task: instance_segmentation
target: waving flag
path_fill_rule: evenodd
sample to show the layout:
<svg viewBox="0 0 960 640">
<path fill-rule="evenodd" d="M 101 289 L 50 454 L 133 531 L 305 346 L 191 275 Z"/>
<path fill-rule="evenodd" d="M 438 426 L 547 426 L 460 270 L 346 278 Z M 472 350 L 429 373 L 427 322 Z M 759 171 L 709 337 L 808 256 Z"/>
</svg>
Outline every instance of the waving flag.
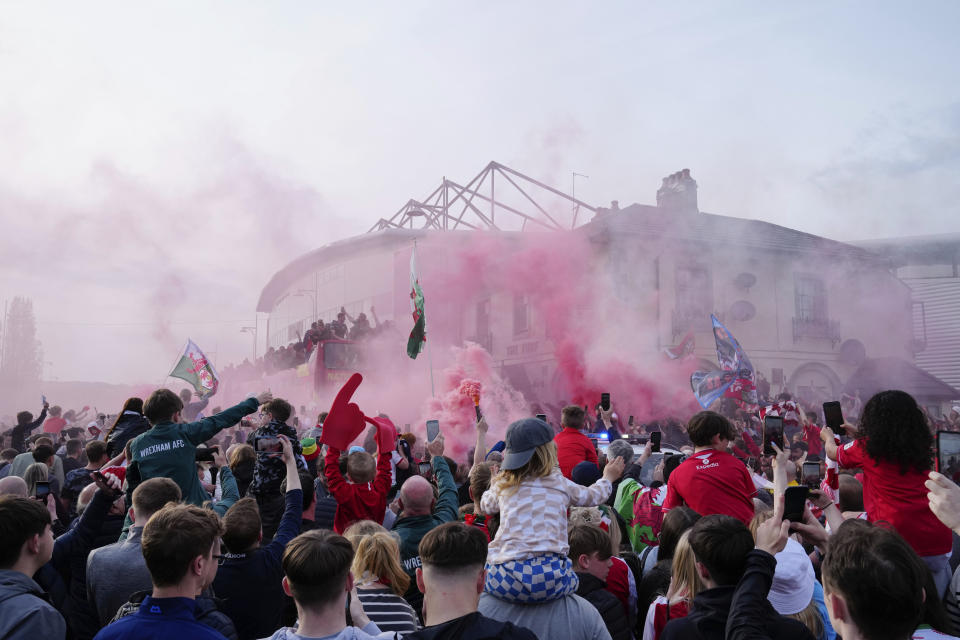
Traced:
<svg viewBox="0 0 960 640">
<path fill-rule="evenodd" d="M 696 371 L 691 377 L 691 386 L 698 401 L 705 410 L 721 396 L 732 398 L 744 411 L 755 412 L 758 408 L 754 369 L 748 357 L 736 339 L 716 317 L 711 315 L 712 326 L 717 348 L 717 355 L 720 369 L 709 372 Z"/>
<path fill-rule="evenodd" d="M 695 348 L 695 337 L 693 331 L 689 330 L 683 337 L 680 343 L 674 347 L 664 347 L 662 352 L 671 360 L 675 360 L 686 357 L 692 354 Z"/>
<path fill-rule="evenodd" d="M 416 262 L 416 246 L 414 246 L 410 263 L 410 272 L 411 290 L 410 294 L 414 326 L 408 339 L 407 353 L 410 358 L 415 359 L 422 352 L 426 339 L 424 296 L 419 283 Z"/>
<path fill-rule="evenodd" d="M 186 381 L 193 386 L 195 390 L 203 399 L 215 394 L 219 386 L 219 379 L 212 365 L 197 345 L 188 339 L 184 352 L 172 371 L 169 375 Z"/>
</svg>

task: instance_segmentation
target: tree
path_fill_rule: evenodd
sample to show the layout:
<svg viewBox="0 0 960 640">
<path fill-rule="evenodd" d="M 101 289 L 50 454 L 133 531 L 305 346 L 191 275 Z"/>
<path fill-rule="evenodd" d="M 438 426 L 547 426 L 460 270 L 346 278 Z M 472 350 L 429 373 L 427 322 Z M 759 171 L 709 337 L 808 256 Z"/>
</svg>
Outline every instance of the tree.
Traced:
<svg viewBox="0 0 960 640">
<path fill-rule="evenodd" d="M 42 371 L 43 356 L 41 343 L 36 339 L 36 325 L 31 299 L 23 297 L 15 297 L 7 310 L 3 335 L 2 356 L 0 363 L 0 382 L 7 388 L 21 388 L 39 381 Z"/>
</svg>

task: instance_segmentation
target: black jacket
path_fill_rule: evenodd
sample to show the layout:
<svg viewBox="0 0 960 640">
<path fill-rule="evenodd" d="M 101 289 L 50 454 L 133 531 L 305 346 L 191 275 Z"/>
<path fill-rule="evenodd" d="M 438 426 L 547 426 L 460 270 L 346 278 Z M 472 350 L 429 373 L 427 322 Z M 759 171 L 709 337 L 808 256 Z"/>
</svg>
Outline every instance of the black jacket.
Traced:
<svg viewBox="0 0 960 640">
<path fill-rule="evenodd" d="M 315 511 L 315 518 L 316 528 L 327 529 L 333 530 L 334 521 L 337 507 L 337 503 L 334 497 L 330 494 L 320 478 L 315 479 L 314 488 L 316 496 Z"/>
<path fill-rule="evenodd" d="M 748 585 L 749 594 L 739 594 L 737 609 L 732 617 L 728 614 L 733 610 L 734 597 L 739 587 L 723 586 L 703 591 L 694 598 L 693 607 L 687 617 L 673 620 L 667 623 L 661 635 L 661 640 L 723 640 L 728 637 L 747 638 L 757 637 L 748 633 L 755 629 L 762 629 L 762 636 L 781 640 L 814 640 L 812 633 L 799 621 L 779 615 L 766 598 L 766 590 L 758 598 L 752 577 Z M 773 558 L 763 552 L 752 551 L 748 557 L 748 568 L 745 578 L 749 577 L 758 552 L 765 555 L 775 564 Z M 728 618 L 732 620 L 740 635 L 726 636 Z M 750 626 L 742 625 L 744 615 L 751 615 Z M 773 572 L 772 567 L 769 572 L 771 581 Z M 766 582 L 768 591 L 770 582 Z"/>
<path fill-rule="evenodd" d="M 117 421 L 106 439 L 107 449 L 109 457 L 113 458 L 122 453 L 127 442 L 150 429 L 151 425 L 143 415 L 129 413 L 131 414 L 124 413 L 118 417 Z"/>
<path fill-rule="evenodd" d="M 47 415 L 47 408 L 43 407 L 39 417 L 34 421 L 29 423 L 16 425 L 11 431 L 11 448 L 16 449 L 20 454 L 27 450 L 25 439 L 33 430 L 42 425 Z"/>
<path fill-rule="evenodd" d="M 580 582 L 575 594 L 584 598 L 598 610 L 613 640 L 630 640 L 631 636 L 629 620 L 619 599 L 604 588 L 606 584 L 592 574 L 576 572 Z"/>
<path fill-rule="evenodd" d="M 415 632 L 404 636 L 404 640 L 538 640 L 536 635 L 528 629 L 516 626 L 509 622 L 501 622 L 486 617 L 477 612 L 437 625 L 425 627 Z"/>
<path fill-rule="evenodd" d="M 793 637 L 812 637 L 810 631 L 804 636 L 798 634 L 788 635 L 784 623 L 791 620 L 781 616 L 775 611 L 767 598 L 774 576 L 776 559 L 768 553 L 755 549 L 748 554 L 745 572 L 734 592 L 726 625 L 726 638 L 733 640 L 754 640 L 768 638 Z"/>
</svg>

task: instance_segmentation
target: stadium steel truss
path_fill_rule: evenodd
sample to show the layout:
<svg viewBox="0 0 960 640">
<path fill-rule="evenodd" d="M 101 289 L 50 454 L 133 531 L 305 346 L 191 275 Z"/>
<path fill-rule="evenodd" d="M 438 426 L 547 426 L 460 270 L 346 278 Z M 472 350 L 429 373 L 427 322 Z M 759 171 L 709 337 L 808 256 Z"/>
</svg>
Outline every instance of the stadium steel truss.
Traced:
<svg viewBox="0 0 960 640">
<path fill-rule="evenodd" d="M 582 209 L 596 214 L 597 208 L 546 184 L 492 160 L 483 170 L 464 186 L 444 177 L 440 185 L 423 200 L 410 199 L 389 219 L 381 218 L 368 232 L 375 232 L 389 229 L 472 230 L 510 230 L 519 224 L 519 229 L 561 230 L 576 228 Z"/>
</svg>

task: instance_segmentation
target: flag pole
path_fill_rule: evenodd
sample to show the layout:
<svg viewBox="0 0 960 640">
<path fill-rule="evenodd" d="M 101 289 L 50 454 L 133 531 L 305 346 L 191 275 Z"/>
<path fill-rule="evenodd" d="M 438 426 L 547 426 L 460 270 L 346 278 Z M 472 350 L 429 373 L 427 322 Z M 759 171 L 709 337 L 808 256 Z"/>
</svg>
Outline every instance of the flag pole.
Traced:
<svg viewBox="0 0 960 640">
<path fill-rule="evenodd" d="M 168 367 L 169 371 L 160 381 L 157 386 L 162 387 L 165 382 L 170 376 L 174 369 L 182 358 L 187 349 L 190 341 L 188 337 L 187 343 L 185 343 L 184 347 L 172 366 Z"/>
<path fill-rule="evenodd" d="M 427 343 L 428 360 L 430 372 L 431 392 L 432 397 L 435 397 L 434 374 L 433 370 L 432 355 L 432 351 L 429 340 L 428 338 Z M 426 336 L 426 324 L 424 324 L 424 330 Z"/>
<path fill-rule="evenodd" d="M 425 314 L 424 315 L 424 333 L 428 357 L 428 361 L 430 373 L 431 389 L 431 396 L 435 398 L 435 390 L 431 343 L 428 337 L 428 333 L 426 325 Z M 417 265 L 417 272 L 416 277 L 419 281 L 420 277 L 419 261 L 414 260 Z M 416 238 L 413 241 L 413 249 L 414 255 L 416 255 L 417 243 Z"/>
</svg>

